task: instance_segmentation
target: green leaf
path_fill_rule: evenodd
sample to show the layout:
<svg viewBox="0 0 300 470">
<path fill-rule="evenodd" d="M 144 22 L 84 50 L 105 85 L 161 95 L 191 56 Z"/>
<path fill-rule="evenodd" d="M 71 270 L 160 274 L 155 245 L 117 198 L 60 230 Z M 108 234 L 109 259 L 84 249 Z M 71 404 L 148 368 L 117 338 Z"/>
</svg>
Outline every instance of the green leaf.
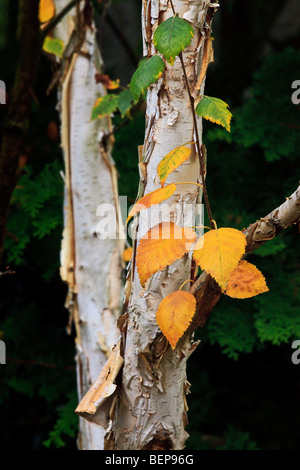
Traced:
<svg viewBox="0 0 300 470">
<path fill-rule="evenodd" d="M 193 28 L 189 22 L 177 16 L 173 16 L 168 19 L 159 25 L 154 34 L 153 42 L 158 51 L 162 53 L 168 62 L 173 65 L 176 57 L 190 44 L 194 34 Z"/>
<path fill-rule="evenodd" d="M 51 53 L 59 57 L 60 58 L 62 58 L 63 53 L 64 49 L 65 46 L 63 41 L 57 38 L 54 38 L 47 36 L 44 41 L 43 46 L 43 50 L 44 50 L 49 53 Z"/>
<path fill-rule="evenodd" d="M 120 93 L 119 96 L 118 104 L 118 108 L 120 112 L 123 118 L 126 113 L 132 106 L 134 99 L 130 90 L 131 89 L 126 89 Z"/>
<path fill-rule="evenodd" d="M 113 112 L 115 112 L 118 106 L 118 104 L 119 96 L 114 94 L 107 94 L 97 99 L 92 110 L 91 120 L 92 120 L 106 116 L 110 116 Z"/>
<path fill-rule="evenodd" d="M 158 55 L 154 55 L 149 59 L 143 60 L 136 71 L 132 77 L 130 85 L 130 89 L 136 102 L 140 97 L 140 95 L 146 91 L 148 87 L 158 79 L 162 74 L 165 68 L 165 65 L 163 61 Z"/>
<path fill-rule="evenodd" d="M 206 119 L 218 124 L 222 126 L 230 133 L 230 121 L 233 114 L 228 110 L 229 105 L 220 99 L 213 97 L 206 96 L 204 95 L 201 100 L 196 107 L 195 111 L 198 115 L 203 117 Z"/>
</svg>

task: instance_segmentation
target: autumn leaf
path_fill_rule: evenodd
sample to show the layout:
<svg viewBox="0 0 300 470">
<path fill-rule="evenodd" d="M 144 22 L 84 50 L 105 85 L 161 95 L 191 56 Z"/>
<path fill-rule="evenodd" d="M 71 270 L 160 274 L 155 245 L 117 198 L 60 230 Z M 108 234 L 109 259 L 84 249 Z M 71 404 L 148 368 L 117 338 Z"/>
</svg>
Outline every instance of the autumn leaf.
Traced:
<svg viewBox="0 0 300 470">
<path fill-rule="evenodd" d="M 130 219 L 136 214 L 142 210 L 148 208 L 152 205 L 158 204 L 167 199 L 173 195 L 176 189 L 176 184 L 172 183 L 163 188 L 160 188 L 149 193 L 141 198 L 137 202 L 132 208 L 129 213 L 126 223 L 127 224 Z"/>
<path fill-rule="evenodd" d="M 43 44 L 43 50 L 44 50 L 49 53 L 53 54 L 59 57 L 60 58 L 62 58 L 65 46 L 63 41 L 57 38 L 53 38 L 49 36 L 46 36 L 46 37 Z"/>
<path fill-rule="evenodd" d="M 204 118 L 222 126 L 230 133 L 230 122 L 233 114 L 229 111 L 228 107 L 229 105 L 222 100 L 218 98 L 207 96 L 204 95 L 196 107 L 195 112 L 200 116 L 204 117 Z"/>
<path fill-rule="evenodd" d="M 163 187 L 166 180 L 169 174 L 177 168 L 185 161 L 188 159 L 191 153 L 191 149 L 183 145 L 174 149 L 170 152 L 162 159 L 157 168 L 157 172 L 159 176 L 162 186 Z"/>
<path fill-rule="evenodd" d="M 191 228 L 181 228 L 171 222 L 164 222 L 151 228 L 140 241 L 137 251 L 136 258 L 136 262 L 141 284 L 144 288 L 146 282 L 153 274 L 171 264 L 176 260 L 182 257 L 185 253 L 189 251 L 196 238 L 196 234 Z"/>
<path fill-rule="evenodd" d="M 106 116 L 110 116 L 116 111 L 118 104 L 118 95 L 112 94 L 107 94 L 97 99 L 92 109 L 92 111 L 91 120 L 92 120 Z"/>
<path fill-rule="evenodd" d="M 39 7 L 39 20 L 42 24 L 50 20 L 54 16 L 55 12 L 55 5 L 53 1 L 54 0 L 40 0 Z"/>
<path fill-rule="evenodd" d="M 129 247 L 123 251 L 122 257 L 125 262 L 129 262 L 131 260 L 133 249 L 132 247 Z"/>
<path fill-rule="evenodd" d="M 193 256 L 197 264 L 204 270 L 214 278 L 224 291 L 227 287 L 227 283 L 242 257 L 245 252 L 246 246 L 246 237 L 241 231 L 231 228 L 221 228 L 216 230 L 211 230 L 199 238 L 194 248 Z"/>
<path fill-rule="evenodd" d="M 249 298 L 268 291 L 265 279 L 263 275 L 254 265 L 243 260 L 239 264 L 232 274 L 228 282 L 226 291 L 223 292 L 230 297 L 241 299 Z"/>
<path fill-rule="evenodd" d="M 194 315 L 196 307 L 196 298 L 191 294 L 184 291 L 175 291 L 164 298 L 160 304 L 156 314 L 156 320 L 162 332 L 169 342 L 173 350 L 175 348 L 177 343 L 189 326 Z"/>
<path fill-rule="evenodd" d="M 96 83 L 102 83 L 107 89 L 111 90 L 118 89 L 120 86 L 120 80 L 118 79 L 114 81 L 110 79 L 109 75 L 98 73 L 96 73 L 95 76 Z"/>
</svg>

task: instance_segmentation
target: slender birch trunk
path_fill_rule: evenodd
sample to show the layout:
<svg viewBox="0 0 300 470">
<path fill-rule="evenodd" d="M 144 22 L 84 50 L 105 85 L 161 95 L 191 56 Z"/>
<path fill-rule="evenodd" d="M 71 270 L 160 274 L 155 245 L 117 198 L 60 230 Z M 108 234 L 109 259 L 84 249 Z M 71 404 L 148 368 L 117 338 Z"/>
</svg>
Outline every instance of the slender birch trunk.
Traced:
<svg viewBox="0 0 300 470">
<path fill-rule="evenodd" d="M 101 140 L 103 133 L 112 131 L 110 118 L 90 121 L 92 107 L 98 97 L 106 93 L 101 84 L 96 84 L 95 77 L 96 72 L 100 72 L 103 66 L 100 52 L 97 46 L 95 26 L 87 10 L 84 15 L 81 7 L 87 8 L 88 2 L 80 2 L 63 20 L 55 29 L 55 36 L 63 40 L 66 46 L 62 64 L 62 74 L 60 92 L 61 134 L 65 166 L 65 198 L 64 202 L 65 220 L 61 253 L 61 277 L 67 283 L 69 288 L 66 305 L 70 312 L 70 326 L 74 321 L 76 329 L 76 351 L 78 396 L 80 400 L 97 377 L 120 334 L 117 325 L 121 295 L 121 242 L 116 239 L 98 239 L 97 226 L 99 219 L 96 214 L 99 204 L 109 204 L 118 216 L 118 196 L 116 171 L 109 149 L 103 147 Z M 94 450 L 103 449 L 104 430 L 81 418 L 78 442 L 79 449 Z M 69 2 L 65 0 L 55 0 L 57 13 Z"/>
<path fill-rule="evenodd" d="M 192 338 L 192 334 L 185 335 L 179 342 L 175 350 L 171 350 L 166 340 L 160 333 L 155 317 L 158 306 L 164 297 L 177 289 L 186 280 L 191 278 L 191 258 L 187 255 L 182 259 L 177 261 L 163 271 L 156 274 L 147 283 L 145 289 L 141 287 L 137 270 L 133 261 L 130 278 L 127 283 L 132 285 L 128 301 L 128 310 L 123 323 L 124 368 L 118 403 L 111 431 L 107 436 L 114 449 L 154 449 L 159 450 L 182 449 L 188 436 L 185 430 L 187 422 L 187 404 L 185 396 L 189 388 L 186 375 L 186 361 L 197 345 Z M 138 198 L 158 188 L 157 166 L 163 157 L 176 147 L 195 140 L 195 132 L 189 99 L 179 58 L 177 58 L 173 67 L 166 64 L 166 69 L 161 79 L 148 90 L 147 101 L 145 140 L 140 164 L 141 176 Z M 193 25 L 195 34 L 192 43 L 182 54 L 192 92 L 194 97 L 203 92 L 203 85 L 198 92 L 195 86 L 200 73 L 205 35 L 210 28 L 214 9 L 208 0 L 194 0 L 186 1 L 174 0 L 173 4 L 177 13 Z M 142 13 L 143 36 L 145 47 L 145 54 L 152 55 L 155 51 L 153 44 L 153 34 L 159 24 L 173 14 L 168 1 L 148 0 L 143 2 Z M 188 218 L 200 198 L 197 187 L 193 185 L 180 185 L 174 196 L 167 201 L 170 209 L 169 213 L 163 214 L 161 221 L 171 221 L 183 225 L 182 213 Z M 193 149 L 190 159 L 169 177 L 168 182 L 201 182 L 198 156 Z M 138 217 L 135 250 L 140 239 L 149 228 L 148 221 L 148 211 L 142 211 Z M 200 138 L 202 134 L 201 119 L 197 119 Z M 151 220 L 151 227 L 159 222 Z M 188 290 L 188 284 L 184 287 Z"/>
</svg>

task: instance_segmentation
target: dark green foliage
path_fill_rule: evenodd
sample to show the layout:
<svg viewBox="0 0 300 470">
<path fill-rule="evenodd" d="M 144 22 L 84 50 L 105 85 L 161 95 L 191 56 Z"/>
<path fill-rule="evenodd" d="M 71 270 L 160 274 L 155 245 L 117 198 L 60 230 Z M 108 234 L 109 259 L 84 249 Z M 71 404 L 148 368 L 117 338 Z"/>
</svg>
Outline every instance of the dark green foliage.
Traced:
<svg viewBox="0 0 300 470">
<path fill-rule="evenodd" d="M 78 402 L 77 394 L 74 392 L 68 395 L 68 402 L 58 410 L 59 417 L 53 429 L 49 434 L 49 438 L 44 442 L 44 446 L 48 448 L 52 446 L 55 448 L 61 448 L 66 446 L 66 436 L 74 440 L 76 438 L 78 430 L 78 416 L 74 412 Z"/>
<path fill-rule="evenodd" d="M 62 215 L 63 181 L 60 174 L 61 164 L 57 160 L 48 164 L 35 176 L 31 167 L 27 167 L 19 181 L 18 185 L 13 195 L 12 204 L 7 229 L 11 235 L 7 237 L 6 245 L 7 249 L 7 262 L 20 265 L 24 260 L 25 249 L 34 238 L 41 240 L 47 235 L 51 235 L 56 228 L 62 230 Z M 46 274 L 46 270 L 42 271 Z"/>
</svg>

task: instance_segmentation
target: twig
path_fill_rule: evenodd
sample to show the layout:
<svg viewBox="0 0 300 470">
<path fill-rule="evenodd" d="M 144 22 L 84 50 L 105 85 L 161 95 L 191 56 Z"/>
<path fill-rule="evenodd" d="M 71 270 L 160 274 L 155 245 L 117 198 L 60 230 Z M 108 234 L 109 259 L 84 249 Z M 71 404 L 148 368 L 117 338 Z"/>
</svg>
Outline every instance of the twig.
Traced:
<svg viewBox="0 0 300 470">
<path fill-rule="evenodd" d="M 25 365 L 30 365 L 41 366 L 47 368 L 57 369 L 72 370 L 72 371 L 76 370 L 76 367 L 71 365 L 61 366 L 56 364 L 48 363 L 43 361 L 31 360 L 27 360 L 16 358 L 6 357 L 7 362 L 16 363 L 16 364 Z"/>
</svg>

